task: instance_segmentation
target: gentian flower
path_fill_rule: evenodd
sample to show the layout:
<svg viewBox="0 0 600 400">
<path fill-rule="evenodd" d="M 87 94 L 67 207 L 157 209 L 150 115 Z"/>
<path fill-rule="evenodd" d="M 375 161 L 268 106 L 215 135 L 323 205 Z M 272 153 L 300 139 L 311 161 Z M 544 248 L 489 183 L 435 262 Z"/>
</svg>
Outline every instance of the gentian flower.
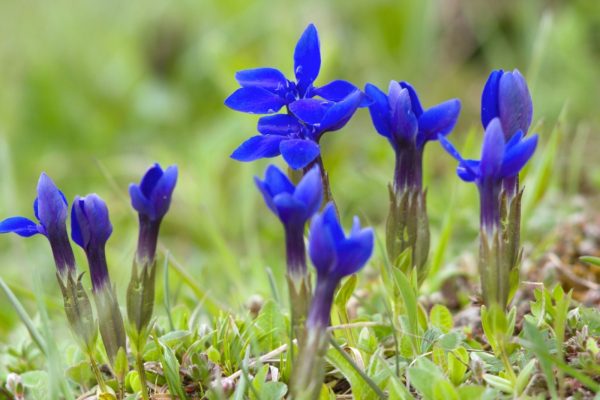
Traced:
<svg viewBox="0 0 600 400">
<path fill-rule="evenodd" d="M 112 233 L 112 226 L 109 219 L 108 209 L 104 201 L 96 193 L 83 197 L 76 196 L 72 206 L 71 220 L 72 226 L 72 240 L 83 248 L 87 256 L 98 317 L 101 337 L 110 361 L 114 363 L 120 348 L 124 350 L 126 345 L 124 324 L 116 295 L 110 281 L 105 252 L 106 243 Z"/>
<path fill-rule="evenodd" d="M 423 110 L 416 92 L 412 86 L 406 82 L 390 81 L 387 95 L 371 83 L 366 85 L 365 92 L 372 102 L 369 106 L 371 117 L 376 130 L 381 135 L 387 138 L 396 153 L 396 163 L 394 187 L 399 190 L 408 186 L 418 188 L 422 187 L 422 155 L 425 144 L 429 141 L 437 139 L 438 135 L 447 136 L 455 126 L 460 110 L 460 101 L 456 99 L 446 101 L 428 109 Z"/>
<path fill-rule="evenodd" d="M 146 172 L 139 185 L 135 184 L 130 184 L 129 191 L 133 208 L 138 212 L 139 222 L 139 236 L 137 252 L 137 257 L 141 260 L 146 259 L 150 262 L 154 260 L 160 224 L 170 206 L 173 191 L 177 181 L 178 171 L 176 166 L 171 166 L 163 170 L 157 162 Z"/>
<path fill-rule="evenodd" d="M 43 172 L 39 179 L 37 189 L 37 196 L 33 205 L 35 217 L 36 215 L 37 223 L 25 217 L 11 217 L 0 222 L 0 233 L 7 233 L 12 232 L 24 237 L 30 237 L 37 234 L 42 234 L 48 238 L 53 254 L 56 266 L 60 276 L 64 278 L 68 272 L 75 272 L 75 258 L 68 237 L 66 226 L 66 220 L 68 212 L 68 205 L 64 194 L 59 190 L 51 179 Z"/>
<path fill-rule="evenodd" d="M 507 142 L 517 133 L 521 132 L 526 135 L 530 127 L 532 121 L 533 105 L 527 84 L 524 78 L 516 68 L 513 72 L 506 72 L 502 70 L 496 70 L 491 73 L 486 83 L 482 93 L 481 108 L 481 118 L 484 129 L 495 118 L 499 118 Z M 504 179 L 503 186 L 508 198 L 511 199 L 515 197 L 519 191 L 518 176 Z"/>
<path fill-rule="evenodd" d="M 338 102 L 309 99 L 299 100 L 289 105 L 290 114 L 277 114 L 260 118 L 258 125 L 259 135 L 251 137 L 243 143 L 230 155 L 235 160 L 247 162 L 263 158 L 275 157 L 281 155 L 289 166 L 293 169 L 304 168 L 320 156 L 319 140 L 325 132 L 338 130 L 345 126 L 364 99 L 364 95 L 359 90 L 355 90 Z"/>
<path fill-rule="evenodd" d="M 284 173 L 272 164 L 266 169 L 264 181 L 255 177 L 256 184 L 262 194 L 266 204 L 273 213 L 278 216 L 284 227 L 286 239 L 286 247 L 288 274 L 296 279 L 306 276 L 306 263 L 304 239 L 304 227 L 307 221 L 319 210 L 323 196 L 319 168 L 314 167 L 304 176 L 296 187 Z"/>
<path fill-rule="evenodd" d="M 328 326 L 334 291 L 343 277 L 356 273 L 366 264 L 372 254 L 374 242 L 374 234 L 372 228 L 361 229 L 358 217 L 354 217 L 354 222 L 350 233 L 346 235 L 341 226 L 334 207 L 330 202 L 321 214 L 319 214 L 312 220 L 309 235 L 309 252 L 311 260 L 317 271 L 317 281 L 315 293 L 307 322 L 307 329 Z"/>
<path fill-rule="evenodd" d="M 361 229 L 359 221 L 355 216 L 353 226 L 349 234 L 345 234 L 338 220 L 335 208 L 332 203 L 328 203 L 323 212 L 314 217 L 311 223 L 309 234 L 309 251 L 310 257 L 317 271 L 317 282 L 306 325 L 306 330 L 303 345 L 299 350 L 299 356 L 294 365 L 290 391 L 293 399 L 312 399 L 317 398 L 322 386 L 324 374 L 323 366 L 324 362 L 323 358 L 327 349 L 329 336 L 327 330 L 330 323 L 331 308 L 335 290 L 343 277 L 356 273 L 363 267 L 372 255 L 374 240 L 374 234 L 371 228 Z"/>
<path fill-rule="evenodd" d="M 235 77 L 241 87 L 226 99 L 225 105 L 237 111 L 259 114 L 273 114 L 296 100 L 318 96 L 330 101 L 338 102 L 357 89 L 354 85 L 346 81 L 336 80 L 319 88 L 313 85 L 319 73 L 321 65 L 320 47 L 317 29 L 313 24 L 309 24 L 296 45 L 294 53 L 294 65 L 295 81 L 288 80 L 282 72 L 274 68 L 262 68 L 243 70 L 236 73 Z"/>
<path fill-rule="evenodd" d="M 506 72 L 502 70 L 496 70 L 491 73 L 484 87 L 481 103 L 481 119 L 484 129 L 495 118 L 499 118 L 505 137 L 507 141 L 515 134 L 520 131 L 526 135 L 532 122 L 533 106 L 527 83 L 524 78 L 516 68 L 513 72 Z"/>
<path fill-rule="evenodd" d="M 464 159 L 449 141 L 440 134 L 439 138 L 440 142 L 449 154 L 458 161 L 457 174 L 463 181 L 476 183 L 480 192 L 481 210 L 481 224 L 487 233 L 491 234 L 500 225 L 500 194 L 502 187 L 502 180 L 507 178 L 516 177 L 534 153 L 538 139 L 537 135 L 525 139 L 523 132 L 519 131 L 506 143 L 500 119 L 494 118 L 486 127 L 480 160 L 474 160 Z"/>
<path fill-rule="evenodd" d="M 404 267 L 416 268 L 419 283 L 423 282 L 428 272 L 427 260 L 430 242 L 429 224 L 426 207 L 426 193 L 422 187 L 422 161 L 425 144 L 429 141 L 437 139 L 438 135 L 447 136 L 455 126 L 460 110 L 460 101 L 456 99 L 446 101 L 426 110 L 421 106 L 417 93 L 411 85 L 405 82 L 390 81 L 387 95 L 371 83 L 366 85 L 365 92 L 372 101 L 369 108 L 373 124 L 378 133 L 388 139 L 396 155 L 394 181 L 390 189 L 390 207 L 386 227 L 386 247 L 388 256 L 392 264 L 396 265 L 401 256 L 406 250 L 410 250 L 412 264 Z M 407 274 L 411 271 L 405 270 Z"/>
<path fill-rule="evenodd" d="M 84 249 L 89 263 L 93 291 L 97 292 L 103 290 L 106 286 L 110 286 L 110 282 L 105 253 L 105 246 L 107 241 L 112 233 L 112 226 L 110 221 L 107 207 L 104 201 L 96 194 L 91 194 L 84 197 L 76 196 L 72 207 L 71 217 L 72 233 L 72 238 L 74 242 Z"/>
</svg>

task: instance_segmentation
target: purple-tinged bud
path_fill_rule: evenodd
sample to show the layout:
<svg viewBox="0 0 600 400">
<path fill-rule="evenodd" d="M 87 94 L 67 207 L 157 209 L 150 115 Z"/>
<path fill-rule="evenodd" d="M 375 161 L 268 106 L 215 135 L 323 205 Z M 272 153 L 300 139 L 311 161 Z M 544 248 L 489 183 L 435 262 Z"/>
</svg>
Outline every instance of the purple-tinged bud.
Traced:
<svg viewBox="0 0 600 400">
<path fill-rule="evenodd" d="M 164 171 L 159 164 L 155 164 L 146 172 L 139 185 L 135 184 L 130 184 L 129 191 L 133 208 L 138 212 L 139 218 L 139 236 L 138 241 L 137 256 L 140 261 L 143 260 L 153 261 L 155 256 L 160 224 L 163 218 L 166 214 L 170 206 L 173 191 L 177 181 L 178 171 L 176 166 L 170 166 Z"/>
<path fill-rule="evenodd" d="M 104 201 L 97 194 L 91 194 L 84 197 L 76 196 L 72 206 L 72 214 L 71 218 L 72 228 L 72 237 L 73 241 L 83 248 L 86 254 L 88 260 L 93 289 L 96 292 L 110 284 L 105 253 L 105 246 L 107 241 L 112 233 L 112 226 L 109 219 L 108 210 Z"/>
<path fill-rule="evenodd" d="M 533 107 L 531 96 L 526 81 L 519 71 L 516 69 L 511 72 L 500 70 L 496 70 L 491 73 L 486 83 L 482 94 L 481 107 L 481 118 L 484 129 L 495 118 L 499 118 L 507 141 L 515 134 L 520 131 L 526 134 L 530 127 L 532 121 Z"/>
</svg>

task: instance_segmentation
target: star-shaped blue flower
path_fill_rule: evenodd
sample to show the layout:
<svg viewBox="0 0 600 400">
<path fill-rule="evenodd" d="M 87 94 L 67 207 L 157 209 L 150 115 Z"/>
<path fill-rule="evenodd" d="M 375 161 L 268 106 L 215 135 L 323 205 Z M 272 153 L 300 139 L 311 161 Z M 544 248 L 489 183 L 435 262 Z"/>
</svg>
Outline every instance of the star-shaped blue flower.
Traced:
<svg viewBox="0 0 600 400">
<path fill-rule="evenodd" d="M 277 112 L 283 107 L 297 100 L 317 96 L 330 101 L 336 102 L 345 98 L 357 88 L 349 82 L 342 80 L 336 80 L 319 88 L 313 85 L 319 73 L 321 65 L 320 47 L 317 29 L 313 24 L 309 24 L 297 43 L 294 54 L 294 65 L 295 81 L 288 80 L 280 70 L 273 68 L 260 68 L 244 70 L 237 72 L 235 77 L 241 87 L 226 99 L 225 105 L 237 111 L 258 114 L 272 114 Z"/>
<path fill-rule="evenodd" d="M 277 114 L 260 118 L 258 125 L 258 130 L 261 134 L 250 138 L 243 143 L 230 156 L 235 160 L 248 162 L 263 158 L 275 157 L 281 155 L 292 169 L 298 169 L 306 167 L 320 155 L 319 140 L 324 133 L 341 129 L 350 119 L 363 100 L 365 95 L 357 89 L 342 100 L 337 102 L 313 99 L 303 99 L 290 104 L 289 108 L 292 114 Z"/>
</svg>

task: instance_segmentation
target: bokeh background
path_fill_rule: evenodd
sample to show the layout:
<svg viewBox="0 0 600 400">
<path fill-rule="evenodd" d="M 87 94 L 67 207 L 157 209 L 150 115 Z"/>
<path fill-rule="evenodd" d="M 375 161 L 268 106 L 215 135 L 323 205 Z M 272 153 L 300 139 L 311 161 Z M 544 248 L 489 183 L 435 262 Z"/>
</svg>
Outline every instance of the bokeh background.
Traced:
<svg viewBox="0 0 600 400">
<path fill-rule="evenodd" d="M 203 295 L 239 310 L 251 295 L 271 296 L 267 270 L 271 269 L 276 285 L 283 287 L 283 251 L 281 226 L 265 207 L 251 179 L 262 172 L 269 161 L 242 164 L 228 158 L 233 148 L 255 132 L 256 117 L 229 111 L 222 102 L 236 87 L 235 70 L 272 65 L 292 76 L 294 44 L 309 21 L 319 28 L 323 61 L 319 84 L 341 77 L 363 87 L 367 81 L 386 88 L 390 79 L 410 81 L 417 88 L 426 107 L 457 96 L 464 107 L 452 140 L 474 158 L 480 138 L 479 103 L 482 88 L 491 69 L 520 69 L 528 80 L 535 107 L 534 118 L 542 142 L 530 169 L 552 166 L 526 216 L 528 229 L 525 238 L 534 248 L 569 214 L 593 205 L 599 188 L 600 2 L 587 0 L 478 1 L 474 0 L 268 1 L 226 0 L 122 2 L 114 1 L 0 1 L 0 217 L 30 216 L 39 172 L 46 171 L 71 200 L 76 194 L 99 193 L 109 205 L 115 232 L 108 243 L 109 270 L 121 296 L 126 288 L 136 239 L 136 215 L 129 207 L 127 188 L 154 162 L 179 165 L 180 177 L 172 208 L 163 225 L 161 247 L 188 277 L 169 267 L 173 303 L 197 304 Z M 393 154 L 387 142 L 373 131 L 367 110 L 360 110 L 345 130 L 327 134 L 322 143 L 325 163 L 330 173 L 332 188 L 346 223 L 356 213 L 381 229 L 387 210 L 387 183 L 393 175 Z M 434 248 L 439 248 L 440 232 L 452 232 L 438 264 L 437 274 L 452 268 L 453 260 L 476 250 L 478 211 L 475 187 L 460 183 L 454 174 L 455 163 L 434 143 L 428 146 L 425 163 Z M 49 246 L 42 237 L 24 239 L 11 235 L 0 236 L 0 274 L 35 316 L 35 294 L 41 294 L 58 325 L 63 318 Z M 0 343 L 19 334 L 18 320 L 4 296 L 0 294 Z M 81 270 L 87 269 L 82 252 L 76 249 Z"/>
</svg>

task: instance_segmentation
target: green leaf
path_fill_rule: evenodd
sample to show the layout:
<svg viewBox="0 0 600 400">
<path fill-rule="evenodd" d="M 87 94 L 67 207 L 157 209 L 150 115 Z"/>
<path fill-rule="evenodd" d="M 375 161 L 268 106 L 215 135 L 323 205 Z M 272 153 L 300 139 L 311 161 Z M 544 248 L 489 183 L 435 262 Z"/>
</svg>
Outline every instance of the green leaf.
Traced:
<svg viewBox="0 0 600 400">
<path fill-rule="evenodd" d="M 21 377 L 23 385 L 28 391 L 28 392 L 31 397 L 28 396 L 27 399 L 40 400 L 46 400 L 48 395 L 49 387 L 49 381 L 47 372 L 43 371 L 30 371 L 22 374 Z"/>
<path fill-rule="evenodd" d="M 466 373 L 469 360 L 469 356 L 467 350 L 463 347 L 459 347 L 453 351 L 448 353 L 447 364 L 448 362 L 448 375 L 453 384 L 458 385 L 463 382 Z"/>
<path fill-rule="evenodd" d="M 430 312 L 430 316 L 429 318 L 432 325 L 440 329 L 444 333 L 448 333 L 452 329 L 453 325 L 453 321 L 452 316 L 449 310 L 445 306 L 440 304 L 435 304 Z"/>
<path fill-rule="evenodd" d="M 286 340 L 286 326 L 285 319 L 278 304 L 271 300 L 267 300 L 263 306 L 259 314 L 255 320 L 254 329 L 258 340 L 258 344 L 263 351 L 270 351 L 279 346 Z"/>
<path fill-rule="evenodd" d="M 156 341 L 160 347 L 162 352 L 161 357 L 161 364 L 166 382 L 169 388 L 170 394 L 178 396 L 180 400 L 187 399 L 187 397 L 183 388 L 180 376 L 180 365 L 175 355 L 172 350 L 157 338 Z"/>
<path fill-rule="evenodd" d="M 514 389 L 510 381 L 506 379 L 494 375 L 488 374 L 484 374 L 483 379 L 491 386 L 504 392 L 508 394 L 513 394 Z"/>
<path fill-rule="evenodd" d="M 459 400 L 459 396 L 456 390 L 453 385 L 449 382 L 445 380 L 437 380 L 433 386 L 433 400 Z"/>
<path fill-rule="evenodd" d="M 438 367 L 434 363 L 429 360 L 421 357 L 412 367 L 408 368 L 408 375 L 411 385 L 424 396 L 422 397 L 427 400 L 434 399 L 434 387 L 437 382 L 445 380 L 444 376 Z"/>
<path fill-rule="evenodd" d="M 535 372 L 536 360 L 532 358 L 523 368 L 520 372 L 515 383 L 515 391 L 517 395 L 521 395 L 527 386 L 533 373 Z"/>
<path fill-rule="evenodd" d="M 91 370 L 89 361 L 82 361 L 66 369 L 66 373 L 67 377 L 71 379 L 78 384 L 85 387 L 91 385 L 91 383 L 95 382 L 95 377 Z"/>
<path fill-rule="evenodd" d="M 583 257 L 579 257 L 579 260 L 595 266 L 599 266 L 600 268 L 600 257 L 586 256 L 581 256 Z"/>
<path fill-rule="evenodd" d="M 338 350 L 334 348 L 330 348 L 327 353 L 327 360 L 336 368 L 340 371 L 343 376 L 347 379 L 351 386 L 353 395 L 355 398 L 368 400 L 377 398 L 376 394 L 365 381 L 360 374 L 352 364 L 342 356 Z"/>
<path fill-rule="evenodd" d="M 409 333 L 414 353 L 417 354 L 419 349 L 419 334 L 418 307 L 417 298 L 414 287 L 410 282 L 406 276 L 401 270 L 394 268 L 393 273 L 394 281 L 402 299 L 403 311 L 405 311 L 407 319 L 407 325 L 404 329 Z"/>
</svg>

